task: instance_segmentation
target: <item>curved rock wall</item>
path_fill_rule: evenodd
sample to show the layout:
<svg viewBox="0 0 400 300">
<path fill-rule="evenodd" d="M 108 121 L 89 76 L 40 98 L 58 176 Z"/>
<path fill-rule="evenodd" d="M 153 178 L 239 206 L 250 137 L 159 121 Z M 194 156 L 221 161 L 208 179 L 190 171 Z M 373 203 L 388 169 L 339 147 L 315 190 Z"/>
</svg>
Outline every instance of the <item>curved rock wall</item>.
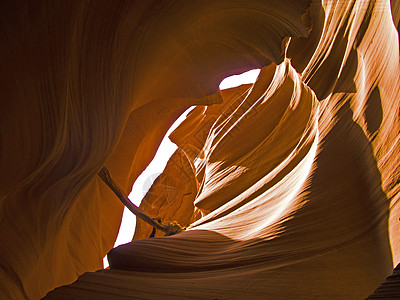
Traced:
<svg viewBox="0 0 400 300">
<path fill-rule="evenodd" d="M 125 192 L 151 160 L 164 134 L 176 118 L 190 105 L 199 105 L 170 137 L 180 146 L 181 163 L 165 170 L 162 180 L 175 177 L 173 185 L 182 187 L 179 206 L 162 207 L 164 216 L 189 221 L 189 229 L 175 236 L 139 240 L 112 250 L 109 255 L 111 269 L 83 275 L 74 284 L 54 290 L 47 298 L 68 299 L 183 297 L 201 298 L 268 297 L 273 299 L 362 298 L 371 293 L 400 260 L 398 196 L 399 161 L 399 80 L 398 3 L 383 0 L 323 1 L 163 1 L 43 1 L 36 3 L 21 0 L 1 2 L 1 35 L 0 184 L 0 296 L 6 299 L 38 299 L 56 287 L 72 283 L 83 273 L 100 269 L 102 257 L 110 250 L 116 237 L 123 207 L 95 174 L 105 164 Z M 223 77 L 256 67 L 264 67 L 256 84 L 218 92 L 218 85 Z M 187 182 L 177 180 L 176 174 L 189 167 L 193 173 Z M 186 190 L 195 197 L 185 198 Z"/>
</svg>

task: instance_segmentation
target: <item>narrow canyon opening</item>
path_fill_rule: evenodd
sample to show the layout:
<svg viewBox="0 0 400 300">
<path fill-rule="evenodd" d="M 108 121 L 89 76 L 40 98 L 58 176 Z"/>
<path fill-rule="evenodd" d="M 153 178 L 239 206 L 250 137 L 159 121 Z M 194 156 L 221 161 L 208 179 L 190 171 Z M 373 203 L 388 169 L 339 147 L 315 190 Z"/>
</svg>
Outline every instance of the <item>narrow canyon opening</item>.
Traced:
<svg viewBox="0 0 400 300">
<path fill-rule="evenodd" d="M 140 175 L 134 183 L 131 191 L 128 197 L 135 205 L 139 206 L 142 200 L 156 179 L 163 171 L 170 157 L 178 147 L 169 139 L 169 136 L 185 119 L 188 114 L 195 106 L 192 106 L 183 113 L 173 124 L 169 129 L 163 139 L 157 151 L 155 156 L 151 162 L 147 167 Z M 124 210 L 117 238 L 115 242 L 114 247 L 131 242 L 135 231 L 136 221 L 136 216 L 131 213 L 126 207 Z M 239 86 L 243 84 L 250 84 L 255 82 L 260 72 L 260 69 L 253 69 L 237 75 L 230 76 L 221 81 L 219 86 L 220 90 L 228 89 Z M 107 255 L 103 258 L 103 267 L 106 268 L 109 266 Z"/>
</svg>

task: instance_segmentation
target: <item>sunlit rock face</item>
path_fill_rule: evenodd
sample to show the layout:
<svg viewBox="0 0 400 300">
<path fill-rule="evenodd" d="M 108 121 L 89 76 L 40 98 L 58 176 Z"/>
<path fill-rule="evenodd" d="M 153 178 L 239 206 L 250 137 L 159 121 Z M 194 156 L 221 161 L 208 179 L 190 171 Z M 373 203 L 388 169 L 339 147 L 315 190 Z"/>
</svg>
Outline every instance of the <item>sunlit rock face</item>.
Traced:
<svg viewBox="0 0 400 300">
<path fill-rule="evenodd" d="M 0 299 L 39 299 L 47 294 L 48 299 L 200 298 L 361 299 L 372 293 L 400 261 L 399 218 L 399 58 L 398 27 L 400 16 L 399 1 L 248 1 L 41 1 L 35 4 L 22 1 L 1 1 L 1 36 L 0 183 Z M 123 207 L 96 175 L 104 164 L 126 193 L 150 161 L 168 128 L 183 111 L 193 105 L 198 105 L 170 136 L 179 148 L 146 198 L 149 212 L 182 222 L 188 227 L 185 232 L 169 237 L 146 238 L 150 229 L 142 229 L 140 239 L 112 250 L 109 254 L 110 270 L 100 270 L 102 258 L 112 247 L 118 231 Z M 219 82 L 225 77 L 253 68 L 263 68 L 256 83 L 218 92 Z M 168 197 L 167 185 L 175 189 L 173 205 Z"/>
</svg>

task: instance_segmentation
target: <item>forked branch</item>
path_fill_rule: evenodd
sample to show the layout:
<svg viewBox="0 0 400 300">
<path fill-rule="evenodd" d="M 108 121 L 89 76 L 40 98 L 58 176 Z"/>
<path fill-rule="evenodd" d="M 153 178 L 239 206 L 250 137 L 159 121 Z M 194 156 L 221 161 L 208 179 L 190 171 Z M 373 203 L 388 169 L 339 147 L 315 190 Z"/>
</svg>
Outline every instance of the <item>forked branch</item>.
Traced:
<svg viewBox="0 0 400 300">
<path fill-rule="evenodd" d="M 98 173 L 99 177 L 105 182 L 116 195 L 120 200 L 131 212 L 144 221 L 153 227 L 164 232 L 166 236 L 172 235 L 177 233 L 183 231 L 183 228 L 176 222 L 171 222 L 167 224 L 162 223 L 159 218 L 154 218 L 150 216 L 144 211 L 139 207 L 132 203 L 119 186 L 112 178 L 110 173 L 108 169 L 104 166 Z"/>
</svg>

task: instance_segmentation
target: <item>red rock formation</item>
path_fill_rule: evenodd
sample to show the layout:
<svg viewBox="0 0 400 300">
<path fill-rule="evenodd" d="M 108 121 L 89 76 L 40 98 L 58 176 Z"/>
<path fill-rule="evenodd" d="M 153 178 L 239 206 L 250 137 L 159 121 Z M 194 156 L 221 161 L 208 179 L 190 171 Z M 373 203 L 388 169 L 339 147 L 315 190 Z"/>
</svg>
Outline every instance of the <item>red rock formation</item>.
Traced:
<svg viewBox="0 0 400 300">
<path fill-rule="evenodd" d="M 359 299 L 371 294 L 399 262 L 399 122 L 400 86 L 398 27 L 400 16 L 398 2 L 385 0 L 319 1 L 262 0 L 212 1 L 43 1 L 36 3 L 20 0 L 1 2 L 1 36 L 0 183 L 0 299 L 39 299 L 58 286 L 67 285 L 48 294 L 48 299 L 148 298 L 223 298 L 244 297 L 282 299 L 338 298 Z M 190 105 L 199 105 L 171 137 L 189 160 L 181 163 L 183 169 L 192 163 L 199 190 L 193 203 L 203 216 L 182 233 L 173 236 L 139 240 L 112 250 L 109 255 L 111 269 L 78 275 L 101 269 L 101 259 L 113 246 L 123 210 L 118 200 L 95 175 L 105 164 L 125 192 L 151 160 L 164 134 L 175 119 Z M 217 87 L 223 77 L 256 67 L 264 67 L 256 84 L 221 92 L 223 104 Z M 163 214 L 190 220 L 194 210 L 176 213 L 176 207 L 162 207 Z M 180 168 L 168 167 L 161 178 L 173 178 Z M 195 185 L 186 183 L 181 185 L 191 191 Z M 174 178 L 174 186 L 180 186 L 178 178 Z"/>
</svg>

